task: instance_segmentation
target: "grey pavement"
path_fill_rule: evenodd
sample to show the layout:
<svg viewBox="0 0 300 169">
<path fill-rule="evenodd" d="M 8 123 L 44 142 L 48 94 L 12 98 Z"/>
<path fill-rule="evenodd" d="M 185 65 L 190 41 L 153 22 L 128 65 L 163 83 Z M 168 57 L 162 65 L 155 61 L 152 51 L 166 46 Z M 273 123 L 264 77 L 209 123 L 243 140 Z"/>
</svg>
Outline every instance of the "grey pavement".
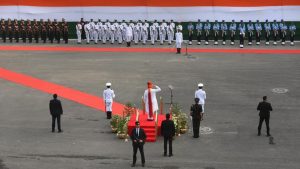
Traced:
<svg viewBox="0 0 300 169">
<path fill-rule="evenodd" d="M 194 53 L 188 56 L 171 53 L 131 53 L 91 52 L 86 53 L 74 52 L 43 52 L 0 51 L 0 67 L 25 74 L 48 81 L 83 91 L 95 95 L 101 96 L 106 82 L 110 81 L 116 94 L 116 101 L 122 103 L 131 102 L 141 107 L 140 101 L 147 81 L 151 80 L 162 88 L 161 96 L 165 103 L 170 102 L 170 92 L 167 85 L 174 85 L 174 101 L 182 106 L 184 112 L 189 113 L 197 83 L 202 82 L 207 93 L 207 102 L 205 108 L 205 116 L 201 126 L 213 129 L 211 134 L 202 134 L 199 139 L 194 139 L 190 131 L 186 134 L 176 137 L 173 147 L 174 151 L 174 157 L 163 157 L 163 141 L 161 137 L 156 143 L 145 143 L 146 168 L 167 169 L 299 169 L 300 163 L 300 139 L 299 116 L 300 94 L 300 56 L 284 54 L 234 54 Z M 62 123 L 63 133 L 51 133 L 51 121 L 48 106 L 51 95 L 0 79 L 0 169 L 48 169 L 53 168 L 74 169 L 131 168 L 132 152 L 131 142 L 125 142 L 117 138 L 115 134 L 110 133 L 110 127 L 104 113 L 62 98 L 64 112 Z M 270 125 L 275 144 L 269 145 L 269 138 L 265 136 L 265 126 L 263 126 L 262 136 L 257 137 L 258 114 L 256 107 L 263 95 L 267 95 L 273 106 Z M 275 88 L 289 89 L 287 93 L 276 93 L 271 90 Z M 293 47 L 270 46 L 272 48 L 289 48 L 300 49 L 299 43 Z M 139 154 L 136 168 L 141 168 Z M 168 110 L 168 104 L 164 104 L 164 111 Z M 115 47 L 119 45 L 107 45 L 107 47 Z M 74 46 L 73 43 L 66 46 Z"/>
</svg>

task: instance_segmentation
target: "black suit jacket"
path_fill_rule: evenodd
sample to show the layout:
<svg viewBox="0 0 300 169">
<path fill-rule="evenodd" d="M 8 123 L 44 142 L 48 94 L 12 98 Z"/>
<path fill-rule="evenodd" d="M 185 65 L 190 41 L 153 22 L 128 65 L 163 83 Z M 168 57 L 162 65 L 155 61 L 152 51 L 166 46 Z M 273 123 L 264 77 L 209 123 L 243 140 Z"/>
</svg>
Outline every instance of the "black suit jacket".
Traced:
<svg viewBox="0 0 300 169">
<path fill-rule="evenodd" d="M 171 120 L 163 120 L 161 126 L 161 135 L 165 137 L 171 137 L 175 136 L 175 126 L 173 121 Z"/>
<path fill-rule="evenodd" d="M 257 110 L 261 112 L 258 114 L 262 117 L 269 117 L 270 115 L 270 111 L 271 111 L 273 110 L 271 104 L 265 101 L 263 101 L 259 103 L 257 107 Z"/>
<path fill-rule="evenodd" d="M 49 106 L 50 111 L 51 115 L 56 116 L 63 114 L 63 111 L 62 106 L 60 100 L 56 99 L 54 99 L 50 101 Z"/>
<path fill-rule="evenodd" d="M 138 141 L 143 140 L 142 144 L 144 144 L 146 139 L 146 135 L 143 129 L 141 128 L 139 128 L 139 135 L 137 135 L 137 128 L 134 128 L 132 131 L 130 136 L 133 144 L 140 144 L 140 142 Z M 135 141 L 137 142 L 134 142 Z"/>
</svg>

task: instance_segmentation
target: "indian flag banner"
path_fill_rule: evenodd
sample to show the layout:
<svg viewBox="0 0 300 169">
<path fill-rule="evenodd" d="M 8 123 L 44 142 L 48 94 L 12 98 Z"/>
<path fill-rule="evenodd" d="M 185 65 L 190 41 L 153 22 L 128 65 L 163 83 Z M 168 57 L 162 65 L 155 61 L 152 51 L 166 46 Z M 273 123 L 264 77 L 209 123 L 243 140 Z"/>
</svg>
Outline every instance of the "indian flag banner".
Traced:
<svg viewBox="0 0 300 169">
<path fill-rule="evenodd" d="M 68 21 L 77 21 L 81 18 L 87 19 L 118 20 L 157 20 L 161 21 L 162 19 L 180 21 L 197 21 L 198 19 L 205 20 L 220 20 L 231 21 L 232 19 L 239 20 L 258 20 L 263 21 L 267 19 L 272 20 L 276 19 L 277 20 L 283 19 L 287 21 L 300 21 L 300 0 L 173 0 L 175 1 L 167 0 L 0 0 L 0 18 L 23 19 L 57 19 L 64 18 Z"/>
</svg>

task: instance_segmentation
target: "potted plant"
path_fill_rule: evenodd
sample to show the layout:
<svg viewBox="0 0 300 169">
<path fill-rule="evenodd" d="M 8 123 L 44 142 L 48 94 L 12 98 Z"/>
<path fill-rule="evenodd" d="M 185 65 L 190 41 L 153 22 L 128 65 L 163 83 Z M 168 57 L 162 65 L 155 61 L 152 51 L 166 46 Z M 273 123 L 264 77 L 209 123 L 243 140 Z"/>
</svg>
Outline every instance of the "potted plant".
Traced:
<svg viewBox="0 0 300 169">
<path fill-rule="evenodd" d="M 111 128 L 113 133 L 116 133 L 118 128 L 118 124 L 120 120 L 120 117 L 117 115 L 113 115 L 111 121 L 110 120 Z"/>
<path fill-rule="evenodd" d="M 126 130 L 127 126 L 127 123 L 126 118 L 121 118 L 118 124 L 117 135 L 120 139 L 125 139 L 127 134 L 127 128 Z"/>
</svg>

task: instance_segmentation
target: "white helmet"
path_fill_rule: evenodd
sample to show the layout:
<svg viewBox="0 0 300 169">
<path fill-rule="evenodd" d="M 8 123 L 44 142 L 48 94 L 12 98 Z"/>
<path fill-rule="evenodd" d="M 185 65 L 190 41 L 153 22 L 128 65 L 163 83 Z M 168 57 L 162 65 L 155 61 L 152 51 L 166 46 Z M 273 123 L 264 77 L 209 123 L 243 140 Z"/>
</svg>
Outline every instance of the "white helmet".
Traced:
<svg viewBox="0 0 300 169">
<path fill-rule="evenodd" d="M 109 86 L 111 86 L 111 84 L 112 83 L 108 82 L 106 84 L 107 88 Z"/>
<path fill-rule="evenodd" d="M 199 87 L 203 87 L 204 86 L 203 83 L 199 83 L 198 86 Z"/>
</svg>

